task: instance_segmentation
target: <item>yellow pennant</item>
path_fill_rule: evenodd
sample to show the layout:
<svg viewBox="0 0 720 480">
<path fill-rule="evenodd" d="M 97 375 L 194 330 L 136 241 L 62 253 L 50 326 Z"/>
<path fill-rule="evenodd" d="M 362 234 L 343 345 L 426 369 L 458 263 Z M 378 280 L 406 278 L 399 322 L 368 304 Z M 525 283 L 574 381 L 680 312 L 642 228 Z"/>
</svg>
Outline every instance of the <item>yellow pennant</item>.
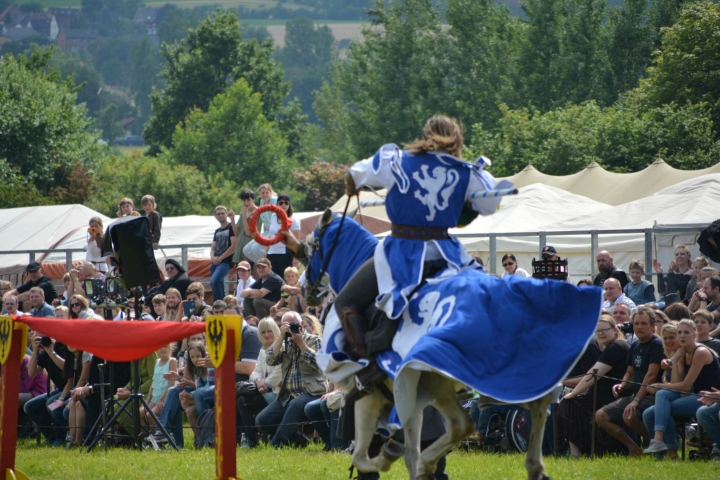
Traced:
<svg viewBox="0 0 720 480">
<path fill-rule="evenodd" d="M 5 364 L 9 356 L 12 339 L 12 333 L 14 326 L 14 322 L 10 316 L 2 316 L 0 319 L 0 363 Z"/>
<path fill-rule="evenodd" d="M 227 327 L 224 316 L 210 316 L 206 318 L 206 342 L 210 358 L 215 368 L 219 368 L 225 356 L 227 344 Z"/>
</svg>

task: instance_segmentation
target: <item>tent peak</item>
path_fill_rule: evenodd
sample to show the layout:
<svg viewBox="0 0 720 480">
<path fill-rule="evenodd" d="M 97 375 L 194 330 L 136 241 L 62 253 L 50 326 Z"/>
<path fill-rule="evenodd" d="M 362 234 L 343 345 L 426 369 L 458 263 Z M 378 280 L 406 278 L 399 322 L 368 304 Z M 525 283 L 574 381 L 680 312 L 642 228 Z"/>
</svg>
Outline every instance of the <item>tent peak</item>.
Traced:
<svg viewBox="0 0 720 480">
<path fill-rule="evenodd" d="M 524 168 L 523 168 L 522 172 L 531 171 L 537 171 L 537 169 L 530 164 L 529 164 Z"/>
<path fill-rule="evenodd" d="M 602 167 L 599 163 L 594 160 L 590 162 L 590 164 L 585 168 L 601 168 L 602 170 Z"/>
<path fill-rule="evenodd" d="M 659 157 L 651 164 L 653 165 L 657 165 L 666 164 L 666 162 L 660 157 Z"/>
</svg>

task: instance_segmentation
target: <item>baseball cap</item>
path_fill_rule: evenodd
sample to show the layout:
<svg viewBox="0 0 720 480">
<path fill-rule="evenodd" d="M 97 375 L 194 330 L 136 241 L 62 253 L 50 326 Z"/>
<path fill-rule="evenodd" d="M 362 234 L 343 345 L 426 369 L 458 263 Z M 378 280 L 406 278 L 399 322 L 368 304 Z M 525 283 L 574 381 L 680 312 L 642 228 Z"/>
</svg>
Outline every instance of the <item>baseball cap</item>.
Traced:
<svg viewBox="0 0 720 480">
<path fill-rule="evenodd" d="M 249 262 L 245 261 L 242 261 L 237 264 L 237 269 L 240 270 L 245 270 L 249 271 L 251 270 Z"/>
<path fill-rule="evenodd" d="M 256 262 L 256 265 L 265 265 L 271 268 L 271 263 L 269 259 L 265 258 L 262 258 Z"/>
<path fill-rule="evenodd" d="M 289 202 L 291 201 L 289 195 L 284 193 L 282 193 L 278 196 L 277 200 L 283 200 L 283 199 L 288 201 Z"/>
<path fill-rule="evenodd" d="M 543 248 L 542 252 L 542 256 L 556 256 L 557 254 L 555 247 L 551 246 L 547 246 Z"/>
<path fill-rule="evenodd" d="M 40 270 L 41 266 L 40 263 L 36 262 L 32 262 L 27 266 L 26 270 L 29 274 L 29 272 L 33 272 L 39 270 Z"/>
</svg>

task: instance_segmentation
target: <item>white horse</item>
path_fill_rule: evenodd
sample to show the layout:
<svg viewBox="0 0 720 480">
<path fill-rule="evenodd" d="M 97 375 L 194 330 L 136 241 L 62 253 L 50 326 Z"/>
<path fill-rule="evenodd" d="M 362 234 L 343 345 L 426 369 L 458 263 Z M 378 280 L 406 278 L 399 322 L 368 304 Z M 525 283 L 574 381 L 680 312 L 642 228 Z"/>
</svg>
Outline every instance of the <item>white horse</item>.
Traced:
<svg viewBox="0 0 720 480">
<path fill-rule="evenodd" d="M 399 455 L 386 447 L 380 455 L 370 458 L 367 452 L 379 421 L 386 418 L 393 404 L 408 406 L 401 424 L 405 434 L 404 459 L 411 479 L 432 479 L 439 460 L 455 446 L 474 432 L 474 425 L 459 403 L 456 392 L 465 386 L 456 378 L 449 377 L 434 368 L 403 368 L 393 384 L 388 378 L 384 382 L 393 396 L 387 395 L 377 386 L 365 389 L 370 392 L 355 402 L 355 446 L 352 460 L 355 467 L 362 472 L 387 472 Z M 290 232 L 286 233 L 286 245 L 307 267 L 304 296 L 309 305 L 317 304 L 319 286 L 339 292 L 343 285 L 366 258 L 358 258 L 357 251 L 369 251 L 367 243 L 375 240 L 358 224 L 348 217 L 338 227 L 330 224 L 341 221 L 327 209 L 318 224 L 318 228 L 301 244 Z M 559 392 L 555 387 L 563 375 L 551 373 L 552 379 L 544 380 L 547 385 L 530 401 L 512 402 L 528 409 L 531 414 L 532 427 L 525 464 L 529 480 L 547 479 L 542 458 L 542 443 L 548 405 L 557 400 Z M 419 451 L 423 409 L 428 405 L 435 407 L 445 420 L 446 432 L 425 450 Z M 532 282 L 522 285 L 505 284 L 496 287 L 514 289 L 522 296 L 534 289 L 550 288 L 564 291 L 573 286 Z M 569 370 L 586 345 L 577 339 L 570 350 L 565 353 L 565 362 L 561 368 Z M 357 367 L 348 375 L 334 379 L 346 392 L 356 386 L 355 373 L 362 367 Z M 576 316 L 568 314 L 552 325 L 546 325 L 541 328 L 572 328 L 578 321 Z M 443 287 L 458 292 L 462 289 L 460 275 L 442 280 Z M 488 323 L 484 324 L 471 315 L 462 319 L 466 328 L 488 328 Z M 465 276 L 465 289 L 473 287 L 467 284 L 482 276 L 481 282 L 488 282 L 490 277 L 475 272 Z M 333 254 L 337 245 L 343 242 L 351 244 L 346 254 Z M 328 350 L 328 335 L 331 318 L 327 319 L 323 350 Z M 555 361 L 556 352 L 544 352 L 544 360 Z M 473 351 L 468 354 L 479 359 L 487 353 L 480 351 Z M 482 404 L 500 403 L 486 397 L 482 397 Z M 584 294 L 583 302 L 596 300 L 595 296 Z M 533 377 L 532 370 L 519 373 L 524 378 Z M 589 321 L 583 321 L 581 336 L 586 333 Z M 356 265 L 348 265 L 346 258 L 353 257 Z M 426 295 L 433 293 L 432 286 L 427 285 Z M 448 325 L 443 323 L 435 327 L 440 328 Z M 334 233 L 324 234 L 334 228 Z M 410 333 L 398 331 L 398 335 Z M 458 293 L 458 301 L 463 300 Z M 597 297 L 599 310 L 599 291 Z M 469 385 L 479 390 L 484 389 Z"/>
</svg>

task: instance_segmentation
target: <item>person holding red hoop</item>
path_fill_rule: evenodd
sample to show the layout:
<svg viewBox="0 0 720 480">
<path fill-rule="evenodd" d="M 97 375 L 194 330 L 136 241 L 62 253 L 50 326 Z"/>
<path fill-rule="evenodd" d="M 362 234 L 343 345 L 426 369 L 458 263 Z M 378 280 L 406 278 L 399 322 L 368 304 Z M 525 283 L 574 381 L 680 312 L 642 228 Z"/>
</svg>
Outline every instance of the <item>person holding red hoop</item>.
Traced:
<svg viewBox="0 0 720 480">
<path fill-rule="evenodd" d="M 278 242 L 268 247 L 266 256 L 271 262 L 273 272 L 282 278 L 286 268 L 292 266 L 292 254 L 286 247 L 284 243 Z M 288 230 L 296 232 L 300 231 L 300 220 L 296 219 L 293 214 L 293 209 L 289 195 L 282 193 L 278 197 L 276 206 L 284 210 L 290 222 Z M 272 213 L 269 224 L 269 230 L 266 236 L 271 238 L 279 234 L 282 230 L 283 219 L 279 218 L 278 213 Z"/>
</svg>

